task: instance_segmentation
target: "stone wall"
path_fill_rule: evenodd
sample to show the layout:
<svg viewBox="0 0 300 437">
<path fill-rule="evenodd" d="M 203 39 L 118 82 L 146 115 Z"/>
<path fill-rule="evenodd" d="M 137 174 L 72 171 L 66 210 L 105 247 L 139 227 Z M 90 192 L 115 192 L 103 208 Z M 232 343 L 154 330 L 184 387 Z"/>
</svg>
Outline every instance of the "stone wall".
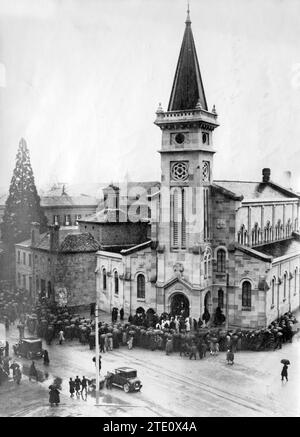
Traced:
<svg viewBox="0 0 300 437">
<path fill-rule="evenodd" d="M 96 262 L 96 253 L 84 253 L 66 254 L 62 253 L 58 255 L 55 272 L 55 287 L 61 287 L 66 289 L 68 298 L 68 306 L 88 306 L 96 301 L 96 280 L 95 276 Z"/>
<path fill-rule="evenodd" d="M 98 242 L 102 245 L 119 245 L 119 246 L 132 244 L 131 245 L 139 244 L 147 241 L 147 237 L 148 223 L 133 223 L 129 222 L 121 223 L 89 223 L 85 222 L 80 224 L 80 232 L 90 232 Z"/>
</svg>

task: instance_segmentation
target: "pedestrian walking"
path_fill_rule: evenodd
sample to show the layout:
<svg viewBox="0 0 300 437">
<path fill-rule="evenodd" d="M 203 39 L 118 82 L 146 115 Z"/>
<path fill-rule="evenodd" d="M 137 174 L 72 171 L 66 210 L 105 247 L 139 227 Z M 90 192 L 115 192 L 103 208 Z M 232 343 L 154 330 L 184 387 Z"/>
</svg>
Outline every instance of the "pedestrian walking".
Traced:
<svg viewBox="0 0 300 437">
<path fill-rule="evenodd" d="M 57 407 L 60 402 L 60 395 L 59 391 L 55 385 L 50 385 L 49 388 L 50 389 L 49 394 L 49 402 L 52 408 L 53 404 L 55 404 Z"/>
<path fill-rule="evenodd" d="M 64 335 L 64 331 L 62 330 L 60 330 L 59 333 L 59 344 L 62 345 L 63 341 L 65 341 Z"/>
<path fill-rule="evenodd" d="M 83 398 L 83 393 L 85 390 L 85 396 L 87 396 L 87 388 L 88 380 L 84 377 L 86 376 L 83 376 L 81 382 L 81 395 Z"/>
<path fill-rule="evenodd" d="M 76 395 L 78 396 L 80 395 L 79 391 L 80 393 L 81 381 L 80 379 L 77 375 L 74 381 L 75 385 L 75 387 Z"/>
<path fill-rule="evenodd" d="M 44 349 L 43 358 L 44 365 L 48 366 L 50 362 L 48 352 L 49 351 L 45 350 Z"/>
<path fill-rule="evenodd" d="M 75 383 L 72 379 L 71 377 L 69 380 L 69 387 L 70 397 L 72 398 L 74 397 L 75 387 Z"/>
<path fill-rule="evenodd" d="M 35 362 L 33 360 L 29 370 L 29 380 L 30 382 L 33 377 L 37 382 L 38 380 L 38 374 L 37 370 L 35 366 Z"/>
<path fill-rule="evenodd" d="M 123 321 L 124 319 L 124 311 L 123 306 L 120 310 L 120 321 Z"/>
<path fill-rule="evenodd" d="M 284 381 L 284 377 L 285 378 L 287 382 L 288 380 L 288 366 L 289 365 L 285 364 L 284 365 L 281 372 L 281 381 Z"/>
</svg>

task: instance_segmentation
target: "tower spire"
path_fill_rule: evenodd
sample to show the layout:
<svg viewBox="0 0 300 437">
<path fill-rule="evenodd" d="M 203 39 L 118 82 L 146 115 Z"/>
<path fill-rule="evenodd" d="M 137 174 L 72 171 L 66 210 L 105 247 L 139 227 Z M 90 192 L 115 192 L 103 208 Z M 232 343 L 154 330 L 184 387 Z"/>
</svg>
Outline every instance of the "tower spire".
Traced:
<svg viewBox="0 0 300 437">
<path fill-rule="evenodd" d="M 186 25 L 180 52 L 176 70 L 171 94 L 168 109 L 168 111 L 185 110 L 189 110 L 194 109 L 199 102 L 204 110 L 208 110 L 204 89 L 201 76 L 191 25 L 189 4 L 188 2 L 187 15 L 185 23 Z"/>
<path fill-rule="evenodd" d="M 186 24 L 190 24 L 191 22 L 190 17 L 190 13 L 189 0 L 187 3 L 187 17 L 185 22 Z"/>
</svg>

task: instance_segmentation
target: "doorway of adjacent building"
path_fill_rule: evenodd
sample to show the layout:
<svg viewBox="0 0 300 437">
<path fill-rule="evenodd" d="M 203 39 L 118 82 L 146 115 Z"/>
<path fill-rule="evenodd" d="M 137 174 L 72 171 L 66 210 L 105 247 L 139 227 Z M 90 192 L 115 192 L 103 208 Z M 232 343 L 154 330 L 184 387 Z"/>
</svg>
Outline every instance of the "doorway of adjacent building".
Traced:
<svg viewBox="0 0 300 437">
<path fill-rule="evenodd" d="M 205 313 L 207 311 L 211 317 L 212 311 L 212 302 L 211 293 L 212 292 L 208 291 L 205 296 L 204 301 L 204 309 Z"/>
<path fill-rule="evenodd" d="M 185 317 L 189 317 L 190 307 L 189 303 L 189 299 L 182 293 L 176 293 L 171 296 L 170 305 L 170 311 L 173 316 L 177 315 L 181 315 Z"/>
</svg>

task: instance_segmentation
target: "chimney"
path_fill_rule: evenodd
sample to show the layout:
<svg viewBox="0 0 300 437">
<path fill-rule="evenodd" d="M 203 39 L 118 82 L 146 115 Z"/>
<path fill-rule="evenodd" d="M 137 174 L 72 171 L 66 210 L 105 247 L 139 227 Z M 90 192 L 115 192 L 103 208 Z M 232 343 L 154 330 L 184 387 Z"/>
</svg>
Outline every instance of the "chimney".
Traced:
<svg viewBox="0 0 300 437">
<path fill-rule="evenodd" d="M 39 239 L 40 235 L 40 224 L 37 222 L 32 222 L 31 225 L 31 245 L 33 245 L 37 243 Z"/>
<path fill-rule="evenodd" d="M 283 172 L 283 183 L 284 187 L 292 190 L 292 172 L 288 170 Z"/>
<path fill-rule="evenodd" d="M 57 252 L 59 249 L 59 232 L 60 226 L 58 225 L 51 225 L 49 226 L 50 236 L 50 252 Z"/>
<path fill-rule="evenodd" d="M 264 168 L 262 171 L 263 178 L 263 182 L 266 183 L 270 181 L 270 178 L 271 172 L 270 168 Z"/>
</svg>

